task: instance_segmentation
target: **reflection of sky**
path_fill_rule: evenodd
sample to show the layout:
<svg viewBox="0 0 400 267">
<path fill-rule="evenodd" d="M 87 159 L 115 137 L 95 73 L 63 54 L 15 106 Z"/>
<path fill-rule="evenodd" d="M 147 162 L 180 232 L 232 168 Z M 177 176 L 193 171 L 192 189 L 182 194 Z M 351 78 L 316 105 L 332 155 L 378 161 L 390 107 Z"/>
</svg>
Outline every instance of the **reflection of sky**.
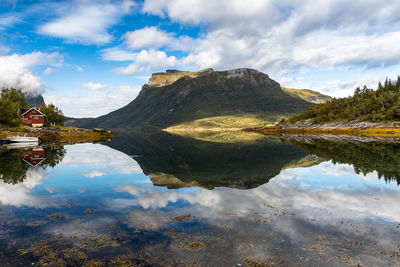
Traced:
<svg viewBox="0 0 400 267">
<path fill-rule="evenodd" d="M 394 223 L 400 222 L 400 206 L 398 202 L 400 190 L 396 184 L 377 179 L 375 172 L 366 176 L 355 174 L 352 166 L 344 164 L 335 165 L 330 162 L 324 162 L 316 166 L 305 168 L 286 169 L 267 183 L 254 189 L 244 190 L 220 187 L 210 190 L 195 187 L 170 190 L 165 187 L 155 187 L 143 173 L 137 162 L 130 157 L 120 152 L 99 144 L 83 144 L 66 147 L 67 152 L 62 163 L 53 168 L 44 169 L 40 167 L 29 169 L 25 182 L 15 185 L 0 183 L 0 203 L 18 208 L 14 211 L 29 221 L 27 210 L 32 214 L 37 213 L 44 217 L 52 213 L 68 214 L 69 219 L 79 218 L 86 224 L 75 224 L 49 225 L 43 228 L 45 232 L 54 234 L 61 233 L 67 237 L 78 231 L 88 236 L 95 235 L 106 225 L 113 223 L 121 223 L 131 228 L 142 230 L 164 231 L 171 226 L 171 217 L 190 213 L 200 219 L 202 223 L 215 226 L 226 225 L 234 228 L 237 238 L 234 242 L 246 244 L 255 242 L 260 236 L 256 231 L 275 233 L 271 238 L 279 239 L 284 235 L 300 247 L 304 246 L 303 242 L 308 239 L 313 227 L 329 228 L 343 220 L 366 224 L 375 221 L 375 226 L 384 223 L 393 227 Z M 391 236 L 391 228 L 380 227 L 375 235 L 384 237 L 387 246 L 395 245 L 397 236 Z M 269 224 L 258 226 L 243 224 L 251 215 L 269 219 Z M 86 208 L 98 209 L 103 211 L 95 218 L 82 217 Z M 280 214 L 283 210 L 296 216 L 279 216 L 272 219 L 275 212 Z M 70 202 L 76 203 L 72 209 L 67 206 Z M 266 249 L 260 248 L 259 252 L 264 253 Z M 310 225 L 310 219 L 316 220 Z"/>
<path fill-rule="evenodd" d="M 400 208 L 393 207 L 399 195 L 399 189 L 395 183 L 387 183 L 376 178 L 374 173 L 365 176 L 355 174 L 352 166 L 343 164 L 334 165 L 330 162 L 324 162 L 314 167 L 289 169 L 283 171 L 268 183 L 251 190 L 243 190 L 224 188 L 217 188 L 213 190 L 207 190 L 199 188 L 189 188 L 170 190 L 165 187 L 154 187 L 148 178 L 143 173 L 137 162 L 129 156 L 103 145 L 97 144 L 81 144 L 66 147 L 67 153 L 61 164 L 52 169 L 43 170 L 42 168 L 30 169 L 24 182 L 16 185 L 0 184 L 0 189 L 3 193 L 0 199 L 1 203 L 17 206 L 25 205 L 35 207 L 46 207 L 46 202 L 41 200 L 52 198 L 52 202 L 48 202 L 47 206 L 53 206 L 61 201 L 83 200 L 100 204 L 114 211 L 123 211 L 128 207 L 132 208 L 155 209 L 177 206 L 190 206 L 197 209 L 203 216 L 210 217 L 224 210 L 234 210 L 241 212 L 257 208 L 261 208 L 267 203 L 285 209 L 290 209 L 302 213 L 322 209 L 326 212 L 340 212 L 341 216 L 383 216 L 391 220 L 400 220 Z"/>
<path fill-rule="evenodd" d="M 394 182 L 385 184 L 384 179 L 380 180 L 378 179 L 378 175 L 375 171 L 364 175 L 362 173 L 356 174 L 352 165 L 344 164 L 334 164 L 330 161 L 328 162 L 324 162 L 316 166 L 305 168 L 288 169 L 279 176 L 281 178 L 290 177 L 289 181 L 292 183 L 305 184 L 310 187 L 315 188 L 327 187 L 336 188 L 341 188 L 348 187 L 353 189 L 358 188 L 358 189 L 370 186 L 377 186 L 383 188 L 388 188 L 395 189 L 399 186 Z"/>
</svg>

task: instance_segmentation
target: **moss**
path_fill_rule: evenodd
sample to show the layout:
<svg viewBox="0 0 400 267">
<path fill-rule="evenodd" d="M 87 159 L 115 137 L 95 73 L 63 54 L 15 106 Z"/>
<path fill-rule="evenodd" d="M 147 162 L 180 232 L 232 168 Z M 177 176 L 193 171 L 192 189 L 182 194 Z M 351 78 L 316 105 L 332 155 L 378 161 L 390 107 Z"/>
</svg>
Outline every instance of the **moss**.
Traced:
<svg viewBox="0 0 400 267">
<path fill-rule="evenodd" d="M 181 216 L 177 216 L 171 219 L 174 221 L 177 222 L 191 221 L 193 218 L 192 214 L 189 213 Z"/>
<path fill-rule="evenodd" d="M 196 251 L 204 247 L 204 244 L 200 242 L 192 241 L 186 241 L 182 244 L 182 248 L 185 248 L 191 250 Z"/>
<path fill-rule="evenodd" d="M 98 210 L 92 209 L 87 209 L 84 211 L 88 214 L 95 214 L 99 212 Z"/>
<path fill-rule="evenodd" d="M 242 260 L 246 265 L 246 266 L 251 267 L 270 267 L 271 265 L 265 263 L 261 263 L 257 261 L 250 259 L 246 257 L 242 257 L 241 261 Z"/>
</svg>

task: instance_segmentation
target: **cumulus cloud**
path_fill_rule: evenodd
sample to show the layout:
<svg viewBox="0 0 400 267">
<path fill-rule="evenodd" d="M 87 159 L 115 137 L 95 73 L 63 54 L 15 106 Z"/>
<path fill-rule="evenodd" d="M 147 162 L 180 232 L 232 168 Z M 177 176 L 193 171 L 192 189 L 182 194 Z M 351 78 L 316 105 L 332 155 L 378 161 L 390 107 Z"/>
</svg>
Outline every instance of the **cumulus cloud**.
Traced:
<svg viewBox="0 0 400 267">
<path fill-rule="evenodd" d="M 82 67 L 78 66 L 76 68 L 77 73 L 78 72 L 83 72 L 84 70 Z"/>
<path fill-rule="evenodd" d="M 69 94 L 65 93 L 57 94 L 56 93 L 50 94 L 45 94 L 44 96 L 47 102 L 52 103 L 61 108 L 66 115 L 79 118 L 82 117 L 97 117 L 106 114 L 124 106 L 131 102 L 139 93 L 141 89 L 141 86 L 133 86 L 124 85 L 116 87 L 103 89 L 104 90 L 88 90 L 88 92 L 79 92 L 79 94 Z"/>
<path fill-rule="evenodd" d="M 119 68 L 114 69 L 114 72 L 120 74 L 130 75 L 144 72 L 159 68 L 171 67 L 176 66 L 177 60 L 175 56 L 169 56 L 163 51 L 151 49 L 152 50 L 143 50 L 136 54 L 135 58 L 133 63 L 125 67 Z"/>
<path fill-rule="evenodd" d="M 41 65 L 57 65 L 63 63 L 63 56 L 57 52 L 51 53 L 33 52 L 31 53 L 22 55 L 16 54 L 0 56 L 0 88 L 14 87 L 23 90 L 23 92 L 30 94 L 41 94 L 44 90 L 44 86 L 39 77 L 32 74 L 30 68 Z"/>
<path fill-rule="evenodd" d="M 108 43 L 114 38 L 108 31 L 110 27 L 114 25 L 120 20 L 122 16 L 127 14 L 130 10 L 135 5 L 133 1 L 120 1 L 113 3 L 105 1 L 77 1 L 63 6 L 59 11 L 59 17 L 38 27 L 38 33 L 55 37 L 62 38 L 70 42 L 78 42 L 84 44 L 96 44 L 100 45 Z"/>
<path fill-rule="evenodd" d="M 152 48 L 159 48 L 165 45 L 169 42 L 170 38 L 169 34 L 164 31 L 160 30 L 156 27 L 152 27 L 148 27 L 130 32 L 125 33 L 124 37 L 126 46 L 131 49 L 137 50 L 135 49 Z"/>
<path fill-rule="evenodd" d="M 86 89 L 93 90 L 97 90 L 106 89 L 107 87 L 107 85 L 101 84 L 100 83 L 88 82 L 89 83 L 82 84 L 81 87 Z"/>
</svg>

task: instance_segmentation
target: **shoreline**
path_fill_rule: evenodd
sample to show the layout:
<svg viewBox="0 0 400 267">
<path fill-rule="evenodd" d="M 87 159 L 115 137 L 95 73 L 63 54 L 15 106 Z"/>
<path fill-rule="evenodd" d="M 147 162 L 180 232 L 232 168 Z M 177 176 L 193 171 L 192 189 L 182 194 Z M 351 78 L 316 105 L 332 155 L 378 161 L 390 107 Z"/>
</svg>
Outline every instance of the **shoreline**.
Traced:
<svg viewBox="0 0 400 267">
<path fill-rule="evenodd" d="M 275 135 L 326 135 L 349 136 L 358 136 L 381 137 L 400 137 L 400 122 L 384 123 L 358 122 L 359 121 L 345 122 L 340 122 L 320 124 L 316 124 L 306 121 L 307 122 L 286 123 L 286 122 L 271 126 L 255 128 L 246 128 L 244 131 L 260 133 L 266 135 L 270 134 Z"/>
<path fill-rule="evenodd" d="M 64 131 L 49 130 L 43 131 L 34 132 L 24 131 L 18 131 L 0 130 L 0 137 L 19 136 L 41 137 L 45 141 L 42 143 L 46 144 L 69 143 L 78 143 L 95 142 L 99 142 L 106 141 L 116 136 L 110 132 L 99 132 L 86 130 Z"/>
</svg>

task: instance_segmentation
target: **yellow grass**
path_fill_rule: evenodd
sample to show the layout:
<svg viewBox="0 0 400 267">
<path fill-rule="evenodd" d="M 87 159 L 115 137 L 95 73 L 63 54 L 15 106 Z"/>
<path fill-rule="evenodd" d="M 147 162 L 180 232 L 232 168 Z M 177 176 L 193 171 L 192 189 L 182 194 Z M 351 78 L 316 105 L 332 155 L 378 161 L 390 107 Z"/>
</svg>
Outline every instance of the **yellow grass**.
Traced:
<svg viewBox="0 0 400 267">
<path fill-rule="evenodd" d="M 172 132 L 172 133 L 189 138 L 208 142 L 221 143 L 244 143 L 249 144 L 259 142 L 266 137 L 257 133 L 247 132 L 239 130 L 241 131 L 182 131 Z"/>
<path fill-rule="evenodd" d="M 192 132 L 196 131 L 200 132 L 205 131 L 238 131 L 244 128 L 256 127 L 260 127 L 268 125 L 273 125 L 277 121 L 285 117 L 284 115 L 272 114 L 242 114 L 238 115 L 218 116 L 204 118 L 176 125 L 171 126 L 163 130 L 170 132 L 177 132 L 188 131 Z"/>
<path fill-rule="evenodd" d="M 400 128 L 369 128 L 363 129 L 359 128 L 359 129 L 350 128 L 322 129 L 293 129 L 289 128 L 285 129 L 265 128 L 267 129 L 250 129 L 250 131 L 256 132 L 264 134 L 302 134 L 325 135 L 332 135 L 355 136 L 364 136 L 385 137 L 400 137 Z"/>
</svg>

